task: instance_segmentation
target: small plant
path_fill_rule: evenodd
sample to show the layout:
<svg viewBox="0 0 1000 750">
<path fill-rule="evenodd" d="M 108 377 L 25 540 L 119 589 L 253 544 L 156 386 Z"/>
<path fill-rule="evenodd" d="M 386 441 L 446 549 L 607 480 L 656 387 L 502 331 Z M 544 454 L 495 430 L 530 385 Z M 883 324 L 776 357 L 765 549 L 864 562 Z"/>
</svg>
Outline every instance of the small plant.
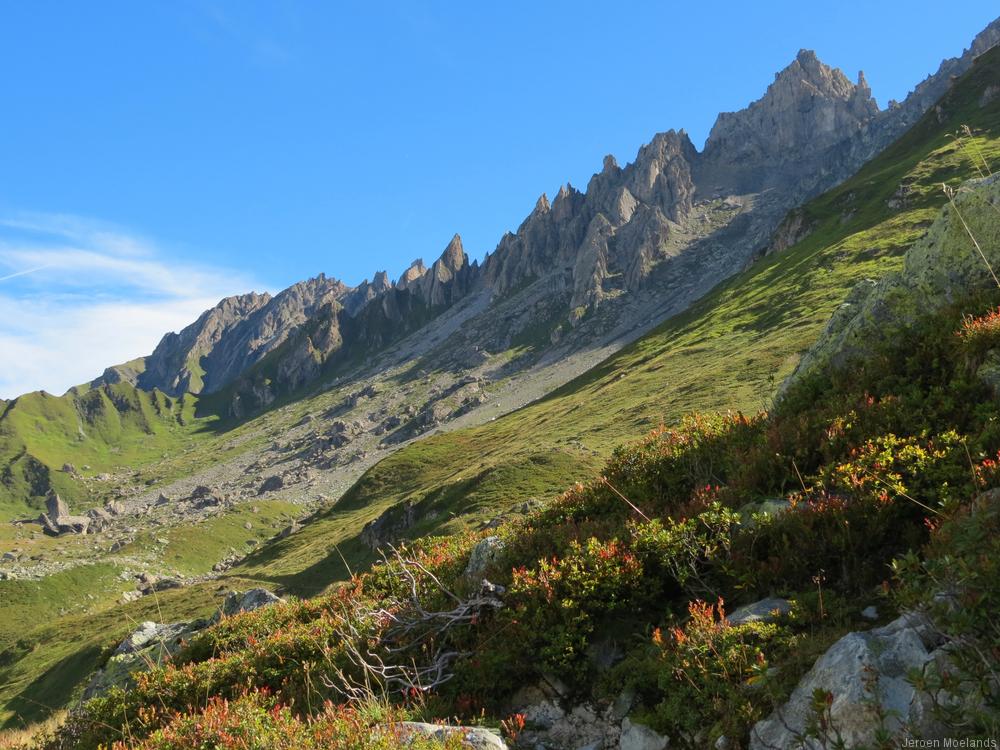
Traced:
<svg viewBox="0 0 1000 750">
<path fill-rule="evenodd" d="M 974 363 L 978 363 L 989 350 L 1000 347 L 1000 307 L 979 316 L 968 315 L 963 317 L 962 324 L 957 334 L 964 348 Z M 971 368 L 975 370 L 975 365 Z"/>
</svg>

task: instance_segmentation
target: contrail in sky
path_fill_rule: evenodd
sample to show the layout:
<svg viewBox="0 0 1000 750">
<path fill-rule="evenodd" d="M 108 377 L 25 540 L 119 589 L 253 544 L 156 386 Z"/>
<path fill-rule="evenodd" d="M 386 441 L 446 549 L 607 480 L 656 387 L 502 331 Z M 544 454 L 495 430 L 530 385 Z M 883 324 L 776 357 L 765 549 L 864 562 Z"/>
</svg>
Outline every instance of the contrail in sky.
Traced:
<svg viewBox="0 0 1000 750">
<path fill-rule="evenodd" d="M 18 277 L 33 273 L 51 267 L 47 264 L 20 271 L 4 276 L 0 276 L 0 282 L 6 281 Z"/>
</svg>

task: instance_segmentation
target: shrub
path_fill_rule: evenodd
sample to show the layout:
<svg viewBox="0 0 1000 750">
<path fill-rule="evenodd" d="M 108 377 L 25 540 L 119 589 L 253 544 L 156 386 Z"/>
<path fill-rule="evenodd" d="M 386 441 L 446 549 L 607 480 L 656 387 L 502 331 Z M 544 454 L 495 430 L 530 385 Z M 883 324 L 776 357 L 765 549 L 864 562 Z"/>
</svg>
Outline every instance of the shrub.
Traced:
<svg viewBox="0 0 1000 750">
<path fill-rule="evenodd" d="M 203 750 L 393 750 L 401 746 L 400 733 L 395 725 L 405 716 L 397 709 L 375 703 L 349 708 L 327 703 L 317 715 L 308 719 L 299 718 L 288 707 L 276 702 L 265 693 L 253 692 L 232 701 L 217 697 L 210 699 L 202 711 L 178 714 L 164 727 L 137 744 L 118 741 L 112 746 L 113 750 L 189 750 L 194 747 Z M 462 740 L 456 735 L 444 742 L 420 736 L 408 739 L 407 746 L 416 750 L 444 749 L 459 750 Z"/>
<path fill-rule="evenodd" d="M 544 667 L 566 677 L 579 676 L 580 662 L 597 619 L 601 616 L 627 607 L 642 581 L 642 564 L 628 548 L 616 539 L 604 542 L 591 538 L 584 544 L 573 542 L 564 557 L 542 560 L 532 569 L 522 567 L 514 571 L 509 594 L 509 616 L 513 617 L 520 648 L 538 657 Z"/>
<path fill-rule="evenodd" d="M 981 361 L 983 357 L 989 350 L 1000 348 L 1000 308 L 995 308 L 983 315 L 976 316 L 968 315 L 963 317 L 961 326 L 957 332 L 963 348 L 973 364 Z"/>
</svg>

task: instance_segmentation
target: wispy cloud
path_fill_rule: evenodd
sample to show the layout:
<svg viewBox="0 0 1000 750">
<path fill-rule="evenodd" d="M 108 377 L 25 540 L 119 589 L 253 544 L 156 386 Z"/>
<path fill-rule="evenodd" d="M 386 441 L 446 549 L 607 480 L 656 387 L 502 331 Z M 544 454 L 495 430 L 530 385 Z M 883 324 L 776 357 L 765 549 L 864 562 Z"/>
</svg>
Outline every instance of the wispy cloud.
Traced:
<svg viewBox="0 0 1000 750">
<path fill-rule="evenodd" d="M 43 389 L 56 394 L 98 376 L 104 368 L 149 353 L 166 331 L 179 330 L 224 296 L 249 291 L 255 284 L 245 274 L 229 269 L 175 259 L 158 243 L 118 227 L 73 216 L 26 214 L 0 219 L 0 398 L 9 398 L 28 391 Z"/>
</svg>

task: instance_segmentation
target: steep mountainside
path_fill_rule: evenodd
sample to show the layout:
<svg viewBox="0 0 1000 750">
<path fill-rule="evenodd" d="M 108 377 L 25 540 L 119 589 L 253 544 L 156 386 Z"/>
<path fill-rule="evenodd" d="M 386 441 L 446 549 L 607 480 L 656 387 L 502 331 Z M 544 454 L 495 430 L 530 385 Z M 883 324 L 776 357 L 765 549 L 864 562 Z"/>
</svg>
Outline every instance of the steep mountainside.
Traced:
<svg viewBox="0 0 1000 750">
<path fill-rule="evenodd" d="M 462 528 L 461 513 L 487 513 L 559 491 L 572 482 L 584 465 L 595 468 L 617 443 L 662 424 L 672 424 L 690 410 L 733 410 L 752 412 L 769 406 L 779 386 L 860 281 L 862 289 L 900 266 L 902 255 L 925 231 L 947 200 L 940 183 L 956 186 L 980 173 L 979 156 L 994 164 L 1000 161 L 1000 100 L 982 96 L 1000 76 L 1000 47 L 989 52 L 915 127 L 848 181 L 805 205 L 798 214 L 809 231 L 798 242 L 759 261 L 647 335 L 578 378 L 536 402 L 488 424 L 425 438 L 386 458 L 365 473 L 336 508 L 298 537 L 283 541 L 252 570 L 258 575 L 305 573 L 321 561 L 331 575 L 343 569 L 336 559 L 326 558 L 321 540 L 347 544 L 361 524 L 381 508 L 397 515 L 413 504 L 428 521 L 414 524 L 408 535 L 417 536 L 432 530 Z M 953 135 L 966 124 L 978 135 L 961 143 Z M 962 263 L 977 263 L 972 253 Z"/>
<path fill-rule="evenodd" d="M 114 742 L 138 750 L 180 750 L 236 737 L 281 738 L 284 747 L 329 748 L 321 729 L 334 723 L 333 739 L 350 748 L 395 747 L 362 740 L 384 732 L 385 702 L 426 721 L 448 717 L 496 728 L 515 746 L 556 750 L 720 747 L 755 750 L 803 747 L 898 748 L 922 742 L 987 747 L 1000 717 L 994 652 L 1000 643 L 995 620 L 1000 602 L 1000 486 L 995 373 L 986 373 L 988 356 L 1000 353 L 1000 294 L 987 269 L 1000 264 L 997 178 L 964 183 L 956 203 L 936 212 L 927 234 L 906 252 L 902 272 L 885 280 L 882 308 L 899 313 L 888 335 L 851 361 L 801 378 L 769 414 L 699 414 L 615 450 L 600 475 L 518 518 L 497 519 L 482 528 L 388 550 L 382 562 L 321 597 L 283 603 L 259 590 L 226 598 L 221 618 L 164 625 L 146 623 L 123 642 L 93 685 L 94 693 L 43 746 L 49 750 L 98 750 Z M 382 517 L 361 535 L 378 546 L 401 519 Z M 124 667 L 144 673 L 124 690 L 101 688 Z M 506 748 L 496 737 L 478 728 L 464 745 Z M 929 245 L 954 265 L 949 275 L 927 267 Z M 149 635 L 179 633 L 189 642 L 148 647 Z M 912 314 L 912 294 L 935 300 L 932 309 Z M 232 611 L 250 595 L 266 603 L 254 612 Z M 144 663 L 160 649 L 173 653 L 161 667 Z M 969 246 L 972 236 L 988 242 L 981 256 Z M 983 166 L 999 155 L 995 137 L 989 151 Z M 401 520 L 428 510 L 411 506 Z M 784 259 L 802 261 L 794 249 Z"/>
<path fill-rule="evenodd" d="M 242 417 L 307 384 L 381 349 L 428 325 L 432 337 L 439 313 L 471 301 L 462 328 L 475 328 L 486 356 L 510 349 L 515 340 L 528 334 L 535 339 L 534 356 L 518 362 L 522 370 L 547 355 L 560 357 L 589 346 L 608 344 L 599 327 L 581 327 L 579 321 L 603 304 L 614 304 L 610 315 L 616 323 L 644 317 L 649 311 L 630 309 L 628 297 L 649 284 L 670 294 L 678 284 L 676 277 L 657 283 L 682 256 L 697 256 L 684 264 L 683 280 L 695 293 L 679 291 L 672 313 L 691 303 L 698 293 L 744 266 L 770 237 L 778 220 L 804 199 L 843 180 L 905 130 L 945 91 L 952 77 L 966 71 L 974 56 L 1000 40 L 1000 22 L 994 22 L 978 36 L 966 54 L 946 62 L 903 103 L 880 112 L 861 73 L 856 84 L 805 49 L 776 78 L 763 97 L 742 111 L 721 114 L 700 154 L 683 131 L 661 133 L 640 150 L 634 162 L 621 169 L 610 155 L 582 193 L 566 184 L 551 203 L 544 194 L 516 232 L 507 234 L 481 264 L 470 264 L 457 236 L 429 269 L 418 260 L 392 285 L 383 272 L 354 290 L 324 276 L 291 287 L 274 299 L 254 294 L 224 301 L 178 335 L 168 334 L 133 382 L 173 394 L 185 391 L 211 393 L 235 383 L 230 412 Z M 496 306 L 511 296 L 525 313 L 496 326 Z M 462 366 L 475 366 L 477 357 L 465 357 Z M 124 371 L 111 369 L 111 378 L 128 377 Z M 308 321 L 309 327 L 284 345 Z"/>
<path fill-rule="evenodd" d="M 354 291 L 320 277 L 276 309 L 268 297 L 241 298 L 206 314 L 177 347 L 158 348 L 170 383 L 201 381 L 203 395 L 175 398 L 120 382 L 56 397 L 35 393 L 0 405 L 0 432 L 22 466 L 30 455 L 49 469 L 47 482 L 30 491 L 4 484 L 10 514 L 37 504 L 50 485 L 83 505 L 117 499 L 120 514 L 100 534 L 54 539 L 4 524 L 0 542 L 13 553 L 0 570 L 0 607 L 9 626 L 0 627 L 0 699 L 11 724 L 69 702 L 75 690 L 133 620 L 187 619 L 214 609 L 213 591 L 254 581 L 309 595 L 373 561 L 378 542 L 458 530 L 535 508 L 602 464 L 614 445 L 696 409 L 755 409 L 767 402 L 856 282 L 898 269 L 903 251 L 924 233 L 945 200 L 938 183 L 959 184 L 977 173 L 966 147 L 975 147 L 992 164 L 1000 157 L 1000 99 L 990 92 L 1000 78 L 1000 55 L 994 49 L 981 58 L 914 128 L 846 182 L 782 217 L 825 180 L 838 181 L 858 150 L 870 110 L 866 91 L 802 54 L 741 124 L 748 135 L 763 122 L 759 112 L 784 111 L 783 92 L 800 92 L 819 119 L 783 131 L 786 143 L 823 176 L 781 162 L 751 185 L 745 169 L 710 161 L 716 141 L 700 155 L 681 133 L 662 134 L 623 169 L 609 159 L 584 194 L 566 187 L 552 203 L 541 198 L 531 216 L 481 264 L 470 263 L 457 237 L 429 270 L 418 261 L 393 285 L 384 274 Z M 113 405 L 121 428 L 93 427 L 78 412 L 87 399 Z M 844 143 L 817 125 L 831 113 L 852 132 Z M 748 165 L 768 151 L 759 139 L 742 154 Z M 964 124 L 976 133 L 963 144 L 950 137 Z M 2 475 L 28 486 L 21 469 Z M 127 368 L 141 379 L 149 362 Z M 57 469 L 72 461 L 76 473 Z"/>
</svg>

